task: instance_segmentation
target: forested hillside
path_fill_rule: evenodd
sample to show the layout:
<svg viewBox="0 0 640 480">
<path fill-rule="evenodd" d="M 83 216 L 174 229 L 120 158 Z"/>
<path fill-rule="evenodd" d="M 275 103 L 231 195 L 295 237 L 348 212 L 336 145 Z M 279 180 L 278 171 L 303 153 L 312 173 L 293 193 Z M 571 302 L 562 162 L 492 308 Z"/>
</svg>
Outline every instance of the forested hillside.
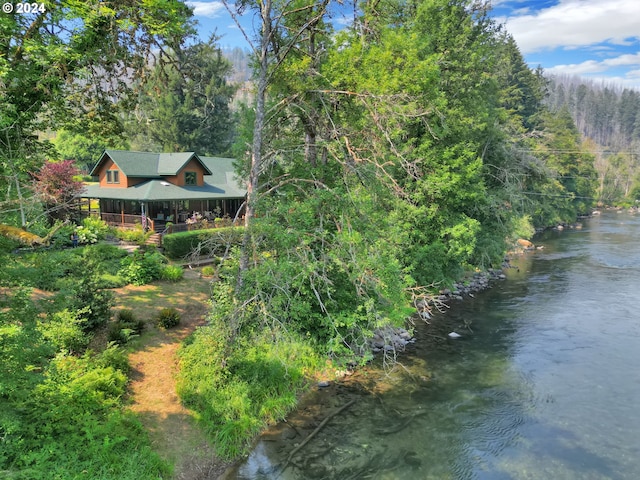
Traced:
<svg viewBox="0 0 640 480">
<path fill-rule="evenodd" d="M 640 91 L 617 86 L 585 81 L 577 77 L 563 76 L 550 77 L 546 103 L 550 109 L 557 112 L 563 109 L 569 111 L 586 143 L 587 148 L 593 152 L 596 158 L 595 164 L 599 179 L 598 200 L 606 204 L 632 203 L 640 197 Z"/>
</svg>

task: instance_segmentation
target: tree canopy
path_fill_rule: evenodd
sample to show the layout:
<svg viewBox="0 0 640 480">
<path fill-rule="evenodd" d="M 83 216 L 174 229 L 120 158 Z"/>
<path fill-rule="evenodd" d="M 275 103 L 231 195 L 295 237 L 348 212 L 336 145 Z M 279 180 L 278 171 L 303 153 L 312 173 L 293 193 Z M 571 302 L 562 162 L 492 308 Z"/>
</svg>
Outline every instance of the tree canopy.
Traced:
<svg viewBox="0 0 640 480">
<path fill-rule="evenodd" d="M 143 81 L 150 58 L 163 58 L 168 50 L 177 50 L 192 31 L 191 10 L 179 0 L 150 0 L 142 2 L 127 0 L 110 3 L 97 1 L 51 0 L 42 2 L 45 10 L 23 14 L 14 13 L 0 15 L 0 187 L 5 193 L 2 211 L 10 213 L 22 196 L 20 185 L 27 177 L 27 172 L 36 172 L 47 156 L 56 157 L 48 143 L 39 140 L 38 133 L 52 127 L 108 138 L 123 132 L 118 110 L 131 101 L 135 85 Z"/>
<path fill-rule="evenodd" d="M 228 151 L 233 140 L 233 124 L 229 105 L 236 88 L 226 81 L 226 77 L 231 73 L 231 65 L 216 44 L 217 39 L 213 37 L 207 42 L 199 42 L 171 53 L 168 62 L 157 63 L 151 73 L 146 86 L 141 93 L 134 115 L 130 118 L 127 130 L 134 142 L 140 143 L 144 150 L 173 152 L 178 151 L 194 151 L 204 155 L 219 155 Z"/>
</svg>

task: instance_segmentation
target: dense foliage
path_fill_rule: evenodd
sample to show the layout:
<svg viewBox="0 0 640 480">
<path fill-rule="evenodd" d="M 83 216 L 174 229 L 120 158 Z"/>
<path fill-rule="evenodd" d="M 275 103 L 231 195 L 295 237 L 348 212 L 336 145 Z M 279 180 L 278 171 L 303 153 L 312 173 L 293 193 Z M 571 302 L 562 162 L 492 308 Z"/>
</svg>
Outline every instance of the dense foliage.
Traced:
<svg viewBox="0 0 640 480">
<path fill-rule="evenodd" d="M 372 357 L 367 342 L 377 328 L 404 323 L 418 301 L 470 271 L 500 266 L 510 241 L 535 229 L 570 221 L 592 207 L 597 181 L 594 158 L 585 147 L 569 111 L 544 103 L 548 85 L 541 71 L 529 70 L 512 38 L 488 17 L 488 5 L 470 0 L 358 1 L 354 6 L 354 23 L 336 33 L 330 24 L 329 0 L 236 2 L 238 16 L 252 10 L 260 24 L 255 46 L 255 106 L 242 108 L 234 151 L 239 152 L 240 172 L 249 179 L 244 228 L 204 230 L 165 236 L 165 248 L 173 258 L 203 254 L 219 257 L 208 326 L 198 330 L 181 351 L 180 395 L 200 416 L 223 455 L 235 456 L 248 447 L 247 438 L 288 412 L 322 357 L 341 362 L 365 362 Z M 137 102 L 139 144 L 213 154 L 226 149 L 233 136 L 228 105 L 233 90 L 223 81 L 229 67 L 213 42 L 184 49 L 182 42 L 189 29 L 187 6 L 174 0 L 126 1 L 118 2 L 118 11 L 105 4 L 58 1 L 27 30 L 26 18 L 0 16 L 1 134 L 0 187 L 8 193 L 1 219 L 18 226 L 39 213 L 26 211 L 24 180 L 41 166 L 47 147 L 32 135 L 50 124 L 105 139 L 123 130 L 118 108 Z M 142 251 L 122 259 L 102 247 L 5 258 L 0 283 L 17 291 L 8 310 L 0 309 L 3 358 L 0 395 L 9 407 L 0 413 L 0 437 L 9 447 L 0 454 L 1 469 L 33 473 L 32 478 L 74 477 L 80 468 L 96 479 L 98 463 L 119 478 L 158 478 L 167 468 L 148 452 L 136 422 L 118 409 L 124 391 L 126 363 L 115 348 L 96 355 L 84 353 L 89 333 L 108 319 L 112 300 L 103 287 L 122 281 L 140 285 L 159 278 L 177 279 L 182 271 L 167 269 L 160 254 Z M 39 313 L 19 288 L 36 287 L 58 292 Z M 138 332 L 135 318 L 123 319 L 109 333 L 122 344 Z M 99 238 L 99 224 L 83 224 L 84 244 Z M 151 64 L 149 51 L 171 59 L 171 64 Z M 141 242 L 146 238 L 142 229 L 119 235 Z M 50 472 L 42 473 L 54 457 L 65 456 Z M 126 445 L 133 453 L 111 466 Z M 57 240 L 60 246 L 69 238 L 67 230 Z M 104 90 L 88 88 L 106 83 Z"/>
<path fill-rule="evenodd" d="M 245 328 L 268 327 L 276 320 L 290 331 L 307 335 L 331 354 L 353 353 L 367 356 L 363 346 L 368 335 L 383 323 L 403 323 L 407 306 L 431 284 L 447 284 L 467 270 L 500 266 L 509 239 L 532 228 L 573 221 L 578 214 L 587 213 L 592 203 L 595 175 L 592 156 L 581 154 L 580 138 L 569 116 L 549 111 L 543 104 L 546 82 L 540 71 L 530 71 L 512 39 L 488 17 L 487 5 L 465 1 L 423 0 L 415 2 L 359 2 L 360 14 L 352 26 L 334 34 L 327 20 L 326 3 L 307 0 L 293 6 L 275 1 L 259 11 L 264 26 L 258 45 L 256 110 L 253 131 L 240 140 L 251 147 L 246 232 L 241 251 L 239 271 L 229 276 L 236 307 L 229 311 L 232 339 Z M 263 99 L 270 117 L 260 109 Z"/>
<path fill-rule="evenodd" d="M 57 156 L 50 143 L 39 139 L 38 132 L 61 128 L 104 139 L 119 137 L 123 129 L 120 112 L 129 109 L 137 86 L 143 83 L 148 63 L 152 55 L 162 61 L 166 49 L 179 50 L 187 35 L 192 32 L 189 7 L 177 0 L 150 0 L 141 3 L 135 0 L 122 0 L 110 5 L 94 0 L 80 2 L 72 0 L 48 0 L 37 4 L 45 7 L 33 13 L 0 15 L 0 189 L 3 193 L 0 215 L 0 221 L 28 225 L 31 205 L 28 201 L 28 174 L 37 172 L 47 157 L 53 158 Z"/>
<path fill-rule="evenodd" d="M 223 453 L 239 453 L 242 435 L 256 431 L 266 418 L 247 412 L 225 411 L 231 404 L 245 408 L 257 402 L 242 383 L 245 370 L 236 368 L 238 359 L 300 341 L 333 360 L 363 362 L 371 357 L 366 341 L 378 327 L 405 323 L 413 303 L 471 270 L 500 266 L 510 242 L 537 229 L 571 221 L 592 208 L 596 183 L 593 157 L 582 145 L 580 135 L 567 111 L 552 111 L 544 104 L 547 84 L 542 71 L 529 69 L 512 38 L 489 18 L 487 4 L 464 0 L 357 2 L 354 24 L 336 33 L 332 30 L 326 1 L 302 0 L 294 2 L 243 2 L 238 8 L 252 8 L 262 24 L 255 37 L 255 105 L 246 111 L 235 152 L 249 152 L 241 169 L 249 185 L 242 245 L 218 267 L 209 328 L 199 331 L 182 353 L 182 397 L 206 419 Z M 257 378 L 263 359 L 246 370 Z"/>
<path fill-rule="evenodd" d="M 92 330 L 110 318 L 110 295 L 97 287 L 97 274 L 109 264 L 103 257 L 105 248 L 96 246 L 58 252 L 40 252 L 19 259 L 0 252 L 0 260 L 4 268 L 0 280 L 0 371 L 0 469 L 7 478 L 51 479 L 88 477 L 99 479 L 163 478 L 171 472 L 169 466 L 152 451 L 146 433 L 134 415 L 125 411 L 123 402 L 129 368 L 126 354 L 112 345 L 98 354 L 86 350 Z M 31 300 L 30 289 L 21 285 L 33 281 L 43 282 L 41 286 L 61 287 L 60 293 L 38 303 Z M 20 264 L 36 267 L 20 270 Z M 125 323 L 127 327 L 137 327 L 135 322 Z M 61 282 L 65 278 L 72 278 L 73 282 Z M 47 280 L 37 279 L 46 274 Z"/>
<path fill-rule="evenodd" d="M 219 227 L 221 228 L 210 229 L 194 230 L 169 234 L 165 235 L 163 239 L 163 246 L 165 254 L 170 258 L 175 259 L 183 259 L 195 253 L 204 255 L 215 256 L 223 256 L 226 250 L 231 246 L 239 244 L 242 234 L 242 227 Z"/>
</svg>

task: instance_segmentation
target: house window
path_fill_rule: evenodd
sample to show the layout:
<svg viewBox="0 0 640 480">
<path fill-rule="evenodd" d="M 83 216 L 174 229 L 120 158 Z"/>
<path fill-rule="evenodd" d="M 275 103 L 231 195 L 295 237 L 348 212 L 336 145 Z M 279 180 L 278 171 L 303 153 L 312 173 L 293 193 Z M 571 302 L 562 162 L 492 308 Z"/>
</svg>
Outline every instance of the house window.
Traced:
<svg viewBox="0 0 640 480">
<path fill-rule="evenodd" d="M 185 185 L 197 185 L 197 173 L 195 172 L 187 171 L 189 172 L 185 172 Z"/>
<path fill-rule="evenodd" d="M 107 179 L 107 183 L 115 183 L 115 184 L 119 183 L 119 171 L 117 170 L 107 170 L 106 175 Z"/>
</svg>

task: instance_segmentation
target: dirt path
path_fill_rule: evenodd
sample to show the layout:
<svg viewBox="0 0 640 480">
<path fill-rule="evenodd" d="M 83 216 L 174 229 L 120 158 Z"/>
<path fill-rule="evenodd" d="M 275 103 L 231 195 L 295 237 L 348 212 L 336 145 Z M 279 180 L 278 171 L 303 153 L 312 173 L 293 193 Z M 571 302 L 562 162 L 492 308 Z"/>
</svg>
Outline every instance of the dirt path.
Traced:
<svg viewBox="0 0 640 480">
<path fill-rule="evenodd" d="M 132 368 L 132 378 L 129 389 L 132 410 L 138 414 L 150 434 L 154 449 L 175 464 L 174 479 L 179 480 L 201 480 L 218 478 L 229 465 L 216 457 L 212 448 L 196 425 L 192 413 L 181 405 L 176 390 L 177 351 L 181 341 L 194 331 L 197 326 L 203 325 L 208 306 L 209 282 L 199 278 L 195 272 L 188 272 L 184 281 L 175 284 L 163 283 L 138 287 L 131 286 L 116 290 L 117 308 L 131 308 L 140 319 L 148 320 L 145 333 L 136 342 L 139 346 L 129 357 Z M 163 307 L 174 307 L 181 313 L 181 324 L 172 330 L 163 330 L 154 326 L 151 319 Z"/>
</svg>

